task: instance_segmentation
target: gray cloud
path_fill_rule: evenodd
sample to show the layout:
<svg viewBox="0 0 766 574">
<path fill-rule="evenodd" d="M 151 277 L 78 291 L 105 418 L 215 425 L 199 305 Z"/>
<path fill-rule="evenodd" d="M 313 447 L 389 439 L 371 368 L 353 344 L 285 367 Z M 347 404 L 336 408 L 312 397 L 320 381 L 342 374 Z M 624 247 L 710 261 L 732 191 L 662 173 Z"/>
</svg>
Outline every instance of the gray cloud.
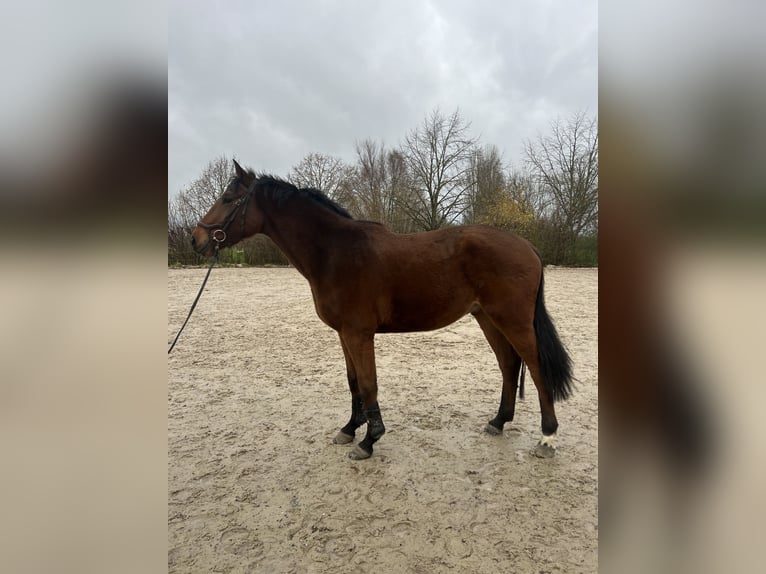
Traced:
<svg viewBox="0 0 766 574">
<path fill-rule="evenodd" d="M 283 175 L 306 154 L 313 151 L 333 154 L 351 162 L 355 141 L 365 138 L 381 139 L 394 146 L 435 106 L 449 112 L 458 107 L 484 143 L 496 144 L 513 164 L 520 163 L 522 141 L 545 129 L 553 118 L 585 108 L 597 112 L 597 2 L 412 2 L 399 0 L 373 3 L 329 0 L 320 2 L 295 0 L 282 2 L 171 3 L 169 23 L 169 194 L 194 179 L 209 160 L 225 152 L 256 168 Z"/>
</svg>

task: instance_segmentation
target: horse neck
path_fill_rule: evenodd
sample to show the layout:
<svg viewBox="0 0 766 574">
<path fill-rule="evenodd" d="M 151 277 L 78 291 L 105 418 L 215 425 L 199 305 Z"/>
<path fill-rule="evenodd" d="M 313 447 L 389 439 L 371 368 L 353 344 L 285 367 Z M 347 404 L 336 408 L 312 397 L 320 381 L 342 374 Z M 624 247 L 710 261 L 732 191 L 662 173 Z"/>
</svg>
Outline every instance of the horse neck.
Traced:
<svg viewBox="0 0 766 574">
<path fill-rule="evenodd" d="M 259 207 L 265 215 L 262 233 L 268 236 L 280 249 L 296 269 L 313 284 L 318 279 L 322 269 L 326 267 L 327 260 L 336 250 L 338 235 L 346 224 L 350 221 L 319 205 L 314 205 L 309 201 L 293 199 L 287 201 L 284 205 L 278 206 L 264 197 Z"/>
</svg>

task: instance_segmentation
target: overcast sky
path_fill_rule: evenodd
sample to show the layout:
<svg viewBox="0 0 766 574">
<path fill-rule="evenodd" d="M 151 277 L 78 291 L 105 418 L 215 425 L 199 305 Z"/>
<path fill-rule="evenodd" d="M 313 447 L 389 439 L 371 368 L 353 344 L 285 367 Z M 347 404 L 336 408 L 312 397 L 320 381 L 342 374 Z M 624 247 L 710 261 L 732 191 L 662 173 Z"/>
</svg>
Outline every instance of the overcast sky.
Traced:
<svg viewBox="0 0 766 574">
<path fill-rule="evenodd" d="M 523 140 L 546 130 L 551 120 L 581 110 L 597 114 L 597 1 L 389 0 L 182 1 L 171 0 L 169 17 L 168 82 L 169 194 L 173 194 L 198 176 L 208 161 L 224 153 L 257 170 L 283 176 L 310 151 L 333 155 L 352 162 L 355 142 L 369 137 L 395 147 L 435 106 L 448 113 L 458 109 L 484 144 L 495 144 L 513 166 L 521 165 Z"/>
</svg>

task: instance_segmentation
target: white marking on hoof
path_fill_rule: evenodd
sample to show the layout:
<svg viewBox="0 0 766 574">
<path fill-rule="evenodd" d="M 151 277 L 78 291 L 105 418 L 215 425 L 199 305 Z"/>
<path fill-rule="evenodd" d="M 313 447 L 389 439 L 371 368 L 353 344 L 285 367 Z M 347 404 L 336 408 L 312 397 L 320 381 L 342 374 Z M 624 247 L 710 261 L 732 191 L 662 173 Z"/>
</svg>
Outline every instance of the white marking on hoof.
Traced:
<svg viewBox="0 0 766 574">
<path fill-rule="evenodd" d="M 554 443 L 555 433 L 549 436 L 543 435 L 533 451 L 534 455 L 540 458 L 552 458 L 556 452 L 556 448 Z"/>
<path fill-rule="evenodd" d="M 547 445 L 555 449 L 556 448 L 554 443 L 556 435 L 555 431 L 553 434 L 549 435 L 542 435 L 542 436 L 539 442 L 540 445 Z"/>
<path fill-rule="evenodd" d="M 485 432 L 492 435 L 501 435 L 503 431 L 497 428 L 490 423 L 486 423 L 488 424 L 485 427 Z"/>
</svg>

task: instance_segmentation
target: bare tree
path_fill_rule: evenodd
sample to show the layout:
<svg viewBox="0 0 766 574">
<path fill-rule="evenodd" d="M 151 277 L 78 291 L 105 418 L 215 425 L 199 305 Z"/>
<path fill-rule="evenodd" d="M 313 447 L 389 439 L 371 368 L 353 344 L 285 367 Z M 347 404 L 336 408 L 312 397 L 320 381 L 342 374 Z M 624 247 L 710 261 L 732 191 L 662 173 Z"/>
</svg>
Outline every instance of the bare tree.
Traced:
<svg viewBox="0 0 766 574">
<path fill-rule="evenodd" d="M 316 153 L 309 153 L 297 165 L 293 167 L 288 176 L 288 180 L 296 186 L 304 188 L 314 188 L 323 192 L 333 199 L 338 201 L 345 182 L 349 176 L 349 170 L 342 160 L 331 155 Z"/>
<path fill-rule="evenodd" d="M 468 168 L 466 174 L 467 189 L 466 194 L 466 209 L 464 219 L 464 223 L 484 223 L 498 201 L 505 187 L 506 179 L 502 157 L 497 147 L 493 145 L 488 145 L 483 148 L 477 148 L 473 150 L 468 159 Z"/>
<path fill-rule="evenodd" d="M 402 206 L 422 230 L 432 230 L 455 222 L 460 219 L 467 207 L 465 194 L 473 183 L 467 180 L 468 162 L 472 149 L 478 140 L 467 135 L 471 124 L 464 121 L 458 111 L 447 117 L 437 108 L 423 120 L 422 124 L 407 134 L 402 148 L 402 152 L 407 162 L 412 179 L 412 184 L 418 193 L 404 198 Z"/>
<path fill-rule="evenodd" d="M 547 215 L 563 235 L 565 244 L 565 260 L 571 260 L 574 254 L 574 245 L 577 238 L 584 234 L 595 232 L 598 221 L 598 124 L 596 118 L 589 118 L 584 112 L 575 114 L 565 121 L 559 119 L 552 123 L 550 135 L 541 136 L 534 142 L 526 141 L 525 154 L 532 173 L 543 192 L 549 196 L 550 202 Z"/>
<path fill-rule="evenodd" d="M 532 175 L 525 171 L 518 171 L 512 170 L 507 173 L 505 185 L 505 191 L 515 203 L 519 205 L 522 211 L 530 215 L 532 219 L 539 219 L 543 217 L 547 210 L 548 200 L 546 194 L 542 192 L 540 186 Z"/>
<path fill-rule="evenodd" d="M 224 192 L 233 174 L 232 162 L 227 156 L 221 155 L 208 163 L 199 176 L 178 194 L 179 209 L 187 225 L 194 224 L 207 212 L 212 205 Z"/>
<path fill-rule="evenodd" d="M 189 227 L 180 211 L 177 196 L 168 200 L 168 263 L 195 263 L 197 258 L 194 253 L 189 242 Z"/>
<path fill-rule="evenodd" d="M 360 208 L 364 218 L 383 223 L 387 223 L 387 204 L 385 193 L 387 170 L 384 145 L 369 139 L 356 143 L 357 165 L 357 173 L 356 192 L 358 197 Z"/>
<path fill-rule="evenodd" d="M 415 225 L 401 206 L 407 196 L 411 192 L 405 159 L 399 150 L 387 150 L 383 144 L 370 140 L 365 140 L 356 144 L 357 159 L 355 189 L 357 210 L 360 217 L 383 223 L 398 232 L 408 232 L 415 230 Z"/>
<path fill-rule="evenodd" d="M 388 151 L 386 155 L 386 161 L 388 180 L 390 212 L 387 224 L 395 231 L 401 233 L 411 233 L 417 231 L 419 226 L 403 206 L 415 204 L 417 191 L 412 182 L 412 176 L 409 170 L 406 158 L 400 150 L 393 149 Z"/>
<path fill-rule="evenodd" d="M 469 179 L 474 183 L 468 195 L 470 206 L 466 212 L 464 220 L 468 223 L 483 224 L 510 231 L 529 237 L 535 220 L 535 200 L 537 195 L 529 177 L 517 172 L 506 170 L 499 152 L 494 145 L 475 150 L 471 158 Z"/>
</svg>

